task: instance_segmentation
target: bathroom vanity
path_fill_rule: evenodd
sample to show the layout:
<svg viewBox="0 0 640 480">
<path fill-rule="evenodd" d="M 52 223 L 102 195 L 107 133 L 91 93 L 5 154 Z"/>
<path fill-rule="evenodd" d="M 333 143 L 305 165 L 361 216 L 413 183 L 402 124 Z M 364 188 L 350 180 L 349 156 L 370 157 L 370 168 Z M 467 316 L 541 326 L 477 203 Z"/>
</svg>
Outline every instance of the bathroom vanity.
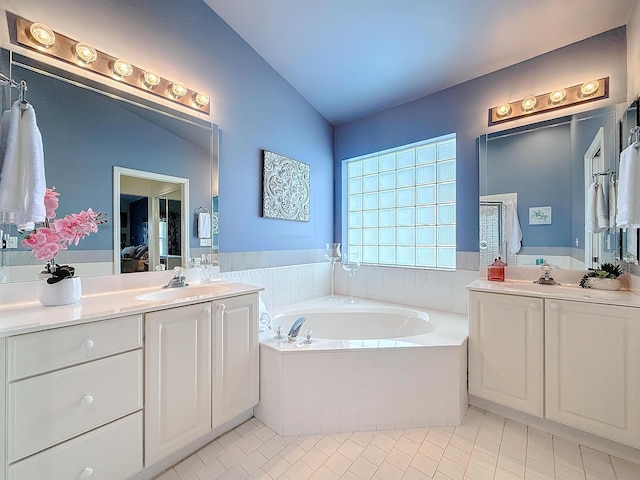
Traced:
<svg viewBox="0 0 640 480">
<path fill-rule="evenodd" d="M 0 479 L 67 478 L 124 480 L 151 478 L 208 442 L 252 416 L 252 407 L 258 403 L 258 293 L 262 288 L 238 284 L 215 284 L 208 287 L 161 290 L 157 287 L 84 296 L 78 304 L 48 309 L 33 301 L 0 308 L 0 353 L 3 363 L 0 382 L 0 445 Z"/>
<path fill-rule="evenodd" d="M 640 448 L 640 354 L 640 295 L 626 291 L 607 292 L 575 287 L 537 285 L 523 282 L 492 282 L 477 279 L 469 287 L 469 394 L 473 397 L 599 436 L 636 449 Z M 478 405 L 485 408 L 489 405 L 483 403 Z"/>
</svg>

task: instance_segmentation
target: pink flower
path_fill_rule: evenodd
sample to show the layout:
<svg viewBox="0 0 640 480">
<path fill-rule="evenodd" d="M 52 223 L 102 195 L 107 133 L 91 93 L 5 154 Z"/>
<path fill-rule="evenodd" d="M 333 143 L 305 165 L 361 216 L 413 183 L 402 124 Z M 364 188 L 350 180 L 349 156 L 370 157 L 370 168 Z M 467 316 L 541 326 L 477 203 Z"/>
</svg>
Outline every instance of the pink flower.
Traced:
<svg viewBox="0 0 640 480">
<path fill-rule="evenodd" d="M 59 205 L 59 201 L 58 199 L 59 193 L 55 192 L 55 186 L 51 188 L 47 188 L 45 194 L 44 199 L 44 203 L 46 211 L 46 218 L 50 219 L 56 217 L 55 211 Z"/>
<path fill-rule="evenodd" d="M 31 248 L 34 256 L 39 259 L 47 261 L 53 258 L 62 250 L 66 250 L 67 248 L 66 244 L 62 243 L 58 234 L 50 228 L 45 227 L 41 227 L 29 234 L 22 242 L 23 246 Z"/>
<path fill-rule="evenodd" d="M 78 214 L 71 214 L 55 221 L 52 226 L 53 230 L 58 233 L 61 239 L 69 244 L 73 243 L 77 246 L 81 239 L 90 234 L 98 231 L 98 224 L 96 220 L 100 214 L 93 212 L 90 208 L 86 211 L 82 211 Z"/>
</svg>

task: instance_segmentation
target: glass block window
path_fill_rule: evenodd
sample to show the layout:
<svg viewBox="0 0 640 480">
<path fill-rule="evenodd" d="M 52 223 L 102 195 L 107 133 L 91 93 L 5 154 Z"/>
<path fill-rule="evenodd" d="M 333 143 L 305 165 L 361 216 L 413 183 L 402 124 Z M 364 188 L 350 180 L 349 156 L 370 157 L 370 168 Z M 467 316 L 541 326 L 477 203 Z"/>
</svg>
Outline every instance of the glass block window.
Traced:
<svg viewBox="0 0 640 480">
<path fill-rule="evenodd" d="M 347 231 L 346 251 L 360 253 L 362 263 L 453 270 L 456 266 L 456 135 L 452 134 L 422 142 L 346 161 L 347 186 L 346 203 Z"/>
</svg>

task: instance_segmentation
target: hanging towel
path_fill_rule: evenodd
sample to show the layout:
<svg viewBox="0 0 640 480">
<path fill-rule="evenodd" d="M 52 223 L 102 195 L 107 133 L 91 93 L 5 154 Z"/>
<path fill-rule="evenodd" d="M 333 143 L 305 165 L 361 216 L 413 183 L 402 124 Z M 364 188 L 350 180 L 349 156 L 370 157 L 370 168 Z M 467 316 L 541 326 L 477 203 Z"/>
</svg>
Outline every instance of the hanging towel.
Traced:
<svg viewBox="0 0 640 480">
<path fill-rule="evenodd" d="M 508 245 L 509 255 L 516 255 L 521 249 L 522 234 L 516 206 L 513 202 L 508 202 L 506 205 L 506 218 L 505 222 L 506 238 Z"/>
<path fill-rule="evenodd" d="M 633 144 L 624 150 L 621 154 L 618 179 L 617 224 L 619 228 L 640 228 L 640 157 L 639 150 Z"/>
<path fill-rule="evenodd" d="M 8 212 L 13 222 L 21 229 L 31 226 L 35 223 L 45 221 L 44 197 L 46 186 L 42 140 L 40 132 L 37 126 L 35 113 L 33 107 L 29 105 L 25 111 L 21 110 L 20 101 L 16 101 L 12 106 L 8 127 L 6 147 L 0 179 L 0 210 Z"/>
<path fill-rule="evenodd" d="M 585 229 L 587 233 L 598 233 L 607 228 L 601 228 L 601 217 L 604 212 L 604 198 L 601 186 L 596 182 L 594 182 L 588 187 L 585 224 Z"/>
<path fill-rule="evenodd" d="M 198 238 L 202 239 L 206 239 L 211 238 L 211 222 L 210 215 L 204 212 L 200 212 L 198 215 Z"/>
<path fill-rule="evenodd" d="M 8 137 L 8 133 L 10 124 L 11 116 L 11 110 L 4 111 L 0 122 L 0 179 L 2 174 L 2 169 L 6 152 L 7 143 Z"/>
<path fill-rule="evenodd" d="M 271 316 L 267 310 L 265 305 L 261 297 L 259 297 L 259 331 L 261 332 L 267 329 L 271 322 Z"/>
<path fill-rule="evenodd" d="M 596 203 L 596 215 L 598 232 L 601 232 L 609 228 L 609 212 L 606 201 L 604 191 L 604 186 L 598 183 L 597 182 Z"/>
<path fill-rule="evenodd" d="M 608 202 L 609 208 L 609 228 L 612 230 L 616 228 L 617 204 L 617 182 L 615 179 L 611 178 L 609 182 Z"/>
</svg>

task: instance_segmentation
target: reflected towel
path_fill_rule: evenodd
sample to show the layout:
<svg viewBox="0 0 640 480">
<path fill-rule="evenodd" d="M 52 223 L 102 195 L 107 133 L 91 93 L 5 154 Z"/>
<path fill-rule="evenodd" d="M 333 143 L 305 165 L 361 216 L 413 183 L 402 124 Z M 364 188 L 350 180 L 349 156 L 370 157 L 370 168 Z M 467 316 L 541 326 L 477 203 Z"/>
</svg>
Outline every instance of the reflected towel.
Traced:
<svg viewBox="0 0 640 480">
<path fill-rule="evenodd" d="M 12 115 L 11 110 L 6 110 L 3 114 L 0 120 L 0 178 L 2 174 L 2 169 L 7 146 L 8 137 L 8 133 L 10 125 L 11 115 Z"/>
<path fill-rule="evenodd" d="M 35 113 L 32 105 L 22 112 L 19 101 L 15 101 L 11 109 L 6 140 L 6 147 L 0 179 L 0 210 L 7 212 L 19 229 L 24 229 L 28 225 L 39 222 L 44 222 L 45 218 L 44 196 L 46 187 L 44 164 L 44 157 L 41 134 L 37 126 Z"/>
<path fill-rule="evenodd" d="M 608 196 L 609 208 L 609 228 L 613 230 L 616 226 L 617 206 L 617 181 L 612 178 L 609 182 L 609 192 Z"/>
<path fill-rule="evenodd" d="M 202 239 L 206 239 L 211 238 L 211 219 L 209 213 L 200 212 L 198 215 L 198 238 Z"/>
<path fill-rule="evenodd" d="M 508 252 L 511 256 L 517 254 L 521 249 L 522 234 L 516 206 L 513 202 L 508 202 L 506 205 L 506 219 L 505 221 L 506 239 L 508 243 Z"/>
<path fill-rule="evenodd" d="M 261 297 L 259 297 L 259 331 L 261 332 L 267 329 L 271 322 L 271 316 L 267 310 L 265 305 Z"/>
<path fill-rule="evenodd" d="M 636 228 L 640 227 L 640 155 L 638 149 L 631 145 L 624 150 L 621 154 L 618 179 L 617 216 L 617 226 L 620 228 Z"/>
<path fill-rule="evenodd" d="M 596 203 L 596 215 L 598 231 L 603 231 L 609 228 L 609 212 L 606 201 L 604 192 L 604 188 L 602 184 L 597 184 Z"/>
<path fill-rule="evenodd" d="M 587 199 L 585 225 L 585 229 L 587 233 L 600 233 L 608 227 L 601 228 L 601 222 L 603 221 L 602 217 L 605 211 L 604 208 L 604 197 L 601 186 L 595 182 L 589 186 L 587 194 Z M 608 221 L 608 217 L 604 218 Z"/>
</svg>

